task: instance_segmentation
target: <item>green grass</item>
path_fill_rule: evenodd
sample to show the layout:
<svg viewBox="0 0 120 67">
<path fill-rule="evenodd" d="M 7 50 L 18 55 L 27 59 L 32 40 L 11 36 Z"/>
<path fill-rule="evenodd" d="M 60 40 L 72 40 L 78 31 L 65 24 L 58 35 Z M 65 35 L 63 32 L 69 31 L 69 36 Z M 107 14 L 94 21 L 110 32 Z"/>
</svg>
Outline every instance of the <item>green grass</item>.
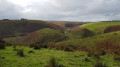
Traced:
<svg viewBox="0 0 120 67">
<path fill-rule="evenodd" d="M 120 22 L 98 22 L 94 23 L 90 23 L 79 26 L 82 28 L 86 28 L 91 31 L 92 31 L 97 34 L 99 33 L 103 33 L 104 29 L 108 26 L 115 25 L 120 25 Z"/>
<path fill-rule="evenodd" d="M 55 60 L 59 62 L 58 63 L 62 64 L 67 67 L 93 67 L 93 65 L 99 60 L 97 60 L 92 57 L 88 57 L 88 58 L 90 61 L 91 62 L 83 61 L 82 60 L 87 57 L 87 52 L 81 52 L 77 51 L 73 52 L 67 52 L 58 50 L 50 49 L 43 49 L 43 48 L 39 50 L 34 50 L 33 48 L 25 47 L 17 47 L 17 49 L 19 49 L 23 48 L 24 50 L 25 57 L 21 57 L 17 55 L 16 56 L 17 51 L 13 51 L 13 47 L 6 47 L 6 49 L 0 50 L 0 66 L 3 67 L 44 67 L 49 59 L 52 57 L 54 57 L 57 59 Z M 120 67 L 117 65 L 120 65 L 118 61 L 114 61 L 113 58 L 113 56 L 111 55 L 104 55 L 106 56 L 101 56 L 101 59 L 98 61 L 101 61 L 106 64 L 110 67 Z M 34 53 L 27 53 L 30 51 L 34 51 Z M 5 58 L 2 58 L 3 57 Z"/>
</svg>

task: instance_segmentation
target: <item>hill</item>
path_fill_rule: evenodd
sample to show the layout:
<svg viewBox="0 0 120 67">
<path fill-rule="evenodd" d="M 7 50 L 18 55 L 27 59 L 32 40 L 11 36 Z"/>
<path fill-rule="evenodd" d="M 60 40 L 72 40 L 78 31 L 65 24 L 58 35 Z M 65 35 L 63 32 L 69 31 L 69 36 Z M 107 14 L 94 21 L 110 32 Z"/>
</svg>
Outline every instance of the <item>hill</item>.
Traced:
<svg viewBox="0 0 120 67">
<path fill-rule="evenodd" d="M 34 20 L 30 21 L 27 21 L 28 24 L 24 26 L 26 26 L 30 24 L 30 26 L 21 28 L 26 31 L 26 27 L 27 29 L 28 33 L 25 35 L 21 36 L 19 35 L 15 37 L 11 37 L 5 38 L 0 42 L 4 42 L 5 39 L 5 43 L 0 43 L 0 47 L 2 47 L 2 49 L 0 49 L 0 66 L 7 67 L 13 66 L 28 67 L 26 66 L 35 67 L 51 67 L 49 66 L 56 67 L 81 67 L 79 66 L 86 67 L 115 67 L 113 66 L 119 67 L 120 65 L 120 22 L 102 22 L 90 23 L 82 25 L 76 26 L 73 25 L 73 27 L 70 26 L 66 27 L 62 26 L 66 23 L 56 24 L 56 25 L 51 22 L 39 21 Z M 18 27 L 12 27 L 18 29 L 18 32 L 22 25 L 23 27 L 24 25 L 25 24 L 21 25 L 21 23 L 16 26 Z M 32 31 L 29 32 L 28 30 L 31 29 L 35 31 L 31 32 Z M 9 27 L 14 25 L 12 24 L 8 24 Z M 36 28 L 34 29 L 33 27 L 37 26 L 38 25 L 37 30 Z M 16 29 L 12 29 L 12 30 L 17 31 Z M 9 29 L 6 31 L 5 32 L 9 31 Z M 6 27 L 8 26 L 4 26 L 2 27 Z M 15 22 L 13 23 L 18 23 L 16 22 Z M 71 22 L 70 25 L 72 25 Z M 20 30 L 19 34 L 21 32 Z M 41 23 L 40 25 L 38 24 Z M 68 31 L 66 32 L 63 31 Z M 35 22 L 35 26 L 34 24 Z M 52 60 L 51 58 L 52 56 Z"/>
<path fill-rule="evenodd" d="M 54 44 L 56 42 L 62 41 L 67 39 L 67 35 L 66 37 L 64 33 L 61 33 L 61 31 L 48 28 L 43 28 L 45 29 L 38 30 L 28 34 L 24 36 L 12 37 L 8 38 L 4 38 L 5 41 L 12 44 L 18 44 L 16 45 L 20 44 L 25 45 L 26 44 L 30 44 L 28 45 L 33 44 L 40 44 L 41 45 L 46 44 L 47 45 L 49 43 L 53 43 Z"/>
<path fill-rule="evenodd" d="M 71 39 L 66 41 L 60 42 L 55 45 L 57 49 L 64 49 L 62 50 L 68 49 L 75 50 L 86 51 L 90 51 L 94 52 L 92 51 L 106 50 L 110 50 L 110 52 L 119 51 L 120 51 L 120 31 L 116 31 L 116 32 L 107 33 L 94 36 L 85 38 Z"/>
<path fill-rule="evenodd" d="M 0 21 L 0 38 L 12 37 L 19 36 L 23 36 L 31 32 L 36 31 L 40 29 L 47 28 L 56 29 L 54 30 L 58 29 L 62 31 L 63 33 L 65 29 L 64 28 L 59 26 L 46 21 L 41 21 L 27 20 L 9 20 L 7 21 Z"/>
<path fill-rule="evenodd" d="M 67 21 L 47 21 L 52 23 L 58 25 L 67 29 L 67 28 L 71 28 L 81 25 L 89 23 L 90 22 L 79 22 Z"/>
<path fill-rule="evenodd" d="M 120 24 L 119 20 L 118 22 L 102 22 L 90 23 L 79 26 L 79 27 L 88 29 L 89 30 L 95 33 L 96 34 L 100 34 L 104 33 L 104 30 L 109 26 L 120 25 Z"/>
</svg>

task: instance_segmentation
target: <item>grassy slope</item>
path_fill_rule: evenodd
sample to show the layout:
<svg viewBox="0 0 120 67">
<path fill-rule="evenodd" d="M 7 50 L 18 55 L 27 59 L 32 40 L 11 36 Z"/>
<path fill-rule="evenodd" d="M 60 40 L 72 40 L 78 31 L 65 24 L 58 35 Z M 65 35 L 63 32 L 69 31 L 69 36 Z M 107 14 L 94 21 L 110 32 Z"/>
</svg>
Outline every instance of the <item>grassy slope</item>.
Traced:
<svg viewBox="0 0 120 67">
<path fill-rule="evenodd" d="M 16 55 L 16 51 L 13 51 L 13 47 L 6 47 L 6 49 L 2 50 L 0 50 L 0 62 L 1 67 L 44 67 L 45 63 L 46 65 L 46 60 L 47 62 L 50 58 L 51 57 L 55 57 L 57 61 L 61 64 L 65 65 L 67 67 L 81 67 L 79 66 L 84 67 L 93 67 L 94 63 L 96 63 L 98 60 L 93 57 L 88 57 L 90 61 L 90 62 L 85 61 L 81 61 L 86 57 L 87 57 L 87 53 L 85 52 L 81 52 L 77 51 L 73 52 L 68 52 L 56 50 L 51 49 L 47 49 L 35 50 L 33 48 L 25 47 L 17 47 L 17 49 L 23 48 L 25 53 L 24 52 L 25 56 L 26 57 L 18 57 L 20 56 Z M 119 62 L 118 61 L 114 61 L 113 58 L 113 56 L 111 55 L 104 55 L 106 56 L 101 56 L 100 62 L 101 61 L 106 64 L 110 67 L 114 67 L 115 65 L 115 67 L 119 67 L 118 64 L 119 66 Z M 31 50 L 35 52 L 33 53 L 28 53 L 28 51 L 32 51 Z M 1 57 L 4 57 L 4 59 L 2 58 Z"/>
<path fill-rule="evenodd" d="M 23 44 L 30 43 L 28 44 L 33 43 L 40 42 L 44 40 L 46 44 L 48 42 L 53 42 L 65 40 L 65 34 L 61 33 L 59 30 L 56 30 L 48 28 L 43 28 L 45 29 L 38 30 L 28 34 L 22 37 L 21 36 L 17 37 L 5 38 L 4 39 L 6 42 L 18 44 Z"/>
<path fill-rule="evenodd" d="M 90 49 L 91 51 L 91 49 L 95 50 L 98 43 L 102 41 L 104 42 L 104 40 L 106 40 L 110 39 L 112 41 L 116 41 L 118 42 L 113 45 L 120 46 L 120 41 L 119 43 L 120 39 L 120 31 L 116 31 L 116 32 L 107 33 L 105 34 L 97 35 L 92 37 L 82 38 L 77 39 L 71 38 L 70 40 L 61 42 L 56 44 L 57 45 L 64 45 L 62 46 L 67 45 L 69 48 L 69 45 L 71 45 L 75 47 L 77 49 L 81 49 L 85 48 L 86 49 Z M 118 49 L 120 49 L 119 47 Z"/>
<path fill-rule="evenodd" d="M 108 26 L 115 25 L 120 25 L 120 22 L 98 22 L 94 23 L 90 23 L 82 25 L 80 27 L 89 29 L 90 30 L 97 34 L 99 33 L 103 33 L 104 29 Z"/>
</svg>

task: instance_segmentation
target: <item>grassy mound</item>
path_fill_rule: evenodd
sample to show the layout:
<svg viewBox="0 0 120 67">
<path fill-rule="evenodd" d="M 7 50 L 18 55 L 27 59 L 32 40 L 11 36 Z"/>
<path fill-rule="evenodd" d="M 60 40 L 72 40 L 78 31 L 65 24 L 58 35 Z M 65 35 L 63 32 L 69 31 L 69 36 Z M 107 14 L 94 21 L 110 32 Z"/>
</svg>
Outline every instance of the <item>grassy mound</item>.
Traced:
<svg viewBox="0 0 120 67">
<path fill-rule="evenodd" d="M 19 36 L 23 36 L 31 32 L 36 31 L 40 29 L 46 28 L 57 29 L 61 30 L 63 33 L 64 29 L 64 28 L 57 25 L 53 24 L 49 22 L 43 21 L 39 21 L 25 20 L 12 20 L 10 21 L 0 21 L 0 38 L 11 37 Z"/>
<path fill-rule="evenodd" d="M 79 26 L 82 28 L 85 28 L 95 33 L 96 34 L 101 34 L 105 32 L 103 31 L 107 28 L 105 27 L 116 25 L 120 25 L 120 22 L 98 22 L 94 23 L 90 23 Z"/>
<path fill-rule="evenodd" d="M 92 32 L 87 29 L 78 27 L 76 27 L 72 29 L 71 32 L 73 35 L 80 35 L 81 37 L 85 37 L 92 36 L 94 34 Z"/>
</svg>

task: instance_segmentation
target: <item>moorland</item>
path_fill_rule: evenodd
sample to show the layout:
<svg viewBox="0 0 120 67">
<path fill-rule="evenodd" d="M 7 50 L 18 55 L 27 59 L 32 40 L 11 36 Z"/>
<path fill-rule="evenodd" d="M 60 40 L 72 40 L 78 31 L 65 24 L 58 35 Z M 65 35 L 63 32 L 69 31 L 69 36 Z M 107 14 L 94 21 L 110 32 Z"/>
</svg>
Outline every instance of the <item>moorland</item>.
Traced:
<svg viewBox="0 0 120 67">
<path fill-rule="evenodd" d="M 6 20 L 1 20 L 0 23 L 0 67 L 120 67 L 120 21 L 114 21 L 94 22 L 77 22 L 59 21 L 52 21 L 32 20 L 10 20 L 4 21 Z"/>
</svg>

